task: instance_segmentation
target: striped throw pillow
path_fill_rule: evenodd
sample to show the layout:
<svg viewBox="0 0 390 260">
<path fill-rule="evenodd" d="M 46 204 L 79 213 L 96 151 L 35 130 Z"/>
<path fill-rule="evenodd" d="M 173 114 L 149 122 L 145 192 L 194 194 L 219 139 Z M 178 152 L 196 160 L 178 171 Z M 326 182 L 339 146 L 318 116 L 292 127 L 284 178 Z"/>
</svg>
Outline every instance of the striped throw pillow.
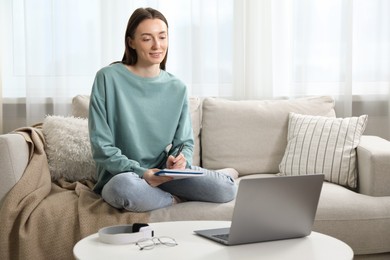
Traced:
<svg viewBox="0 0 390 260">
<path fill-rule="evenodd" d="M 301 175 L 321 173 L 325 174 L 325 180 L 333 183 L 352 188 L 356 188 L 357 184 L 356 155 L 356 148 L 365 129 L 368 115 L 363 115 L 358 117 L 340 118 L 333 118 L 318 116 L 303 115 L 290 112 L 289 116 L 288 135 L 287 139 L 288 143 L 282 160 L 279 166 L 280 175 Z"/>
</svg>

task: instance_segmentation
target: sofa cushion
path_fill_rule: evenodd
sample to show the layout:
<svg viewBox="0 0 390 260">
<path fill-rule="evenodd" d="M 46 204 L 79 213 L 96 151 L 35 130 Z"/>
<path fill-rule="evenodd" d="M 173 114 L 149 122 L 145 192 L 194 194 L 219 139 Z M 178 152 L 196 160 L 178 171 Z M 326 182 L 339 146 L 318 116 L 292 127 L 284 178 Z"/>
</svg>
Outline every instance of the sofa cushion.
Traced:
<svg viewBox="0 0 390 260">
<path fill-rule="evenodd" d="M 216 98 L 207 98 L 203 100 L 202 131 L 201 139 L 202 147 L 202 157 L 203 167 L 213 169 L 228 167 L 235 168 L 242 175 L 257 173 L 277 173 L 279 165 L 283 157 L 287 143 L 287 129 L 289 112 L 294 112 L 304 114 L 317 115 L 335 117 L 333 98 L 328 96 L 322 96 L 320 97 L 313 97 L 301 98 L 293 100 L 268 100 L 234 101 Z"/>
<path fill-rule="evenodd" d="M 390 197 L 373 197 L 360 194 L 333 183 L 324 182 L 317 211 L 316 218 L 314 223 L 313 230 L 319 232 L 335 237 L 343 241 L 353 248 L 355 254 L 370 254 L 375 253 L 390 252 Z M 390 259 L 385 257 L 380 259 Z"/>
<path fill-rule="evenodd" d="M 201 99 L 197 97 L 190 97 L 189 100 L 190 111 L 192 122 L 194 141 L 193 165 L 200 166 L 200 139 L 201 117 Z M 75 117 L 88 118 L 90 96 L 86 95 L 78 95 L 73 98 L 72 103 L 72 115 Z"/>
<path fill-rule="evenodd" d="M 53 180 L 57 180 L 63 178 L 69 181 L 76 181 L 86 179 L 91 180 L 95 180 L 96 170 L 95 163 L 92 158 L 91 149 L 88 132 L 88 124 L 87 119 L 83 118 L 56 116 L 47 116 L 44 120 L 42 128 L 46 143 L 45 150 L 48 160 L 50 173 Z"/>
<path fill-rule="evenodd" d="M 88 118 L 89 112 L 89 108 L 90 96 L 88 95 L 76 95 L 72 100 L 72 114 L 74 117 L 87 118 Z"/>
<path fill-rule="evenodd" d="M 194 141 L 194 148 L 193 153 L 192 164 L 196 166 L 200 166 L 201 164 L 200 151 L 200 146 L 201 124 L 201 111 L 202 113 L 201 99 L 197 97 L 190 97 L 189 101 L 190 109 L 190 113 L 192 122 Z"/>
<path fill-rule="evenodd" d="M 15 133 L 12 133 L 4 135 L 0 135 L 0 162 L 1 168 L 0 197 L 0 209 L 4 199 L 6 195 L 22 176 L 26 167 L 28 163 L 29 155 L 28 143 L 27 143 L 22 135 Z"/>
<path fill-rule="evenodd" d="M 312 116 L 290 113 L 288 129 L 288 142 L 284 156 L 279 166 L 279 169 L 282 175 L 301 175 L 323 173 L 327 181 L 352 188 L 356 188 L 357 184 L 356 159 L 356 148 L 364 131 L 367 120 L 367 114 L 359 117 L 341 118 L 331 118 L 319 116 Z"/>
</svg>

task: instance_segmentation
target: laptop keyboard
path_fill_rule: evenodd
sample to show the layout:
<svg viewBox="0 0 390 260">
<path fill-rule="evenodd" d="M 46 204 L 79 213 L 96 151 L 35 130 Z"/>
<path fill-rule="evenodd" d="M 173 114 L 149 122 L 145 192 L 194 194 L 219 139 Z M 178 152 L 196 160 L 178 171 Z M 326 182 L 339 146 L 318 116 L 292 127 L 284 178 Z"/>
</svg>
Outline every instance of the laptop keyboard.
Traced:
<svg viewBox="0 0 390 260">
<path fill-rule="evenodd" d="M 230 234 L 221 234 L 219 235 L 213 235 L 213 237 L 227 241 L 228 241 L 229 235 Z"/>
</svg>

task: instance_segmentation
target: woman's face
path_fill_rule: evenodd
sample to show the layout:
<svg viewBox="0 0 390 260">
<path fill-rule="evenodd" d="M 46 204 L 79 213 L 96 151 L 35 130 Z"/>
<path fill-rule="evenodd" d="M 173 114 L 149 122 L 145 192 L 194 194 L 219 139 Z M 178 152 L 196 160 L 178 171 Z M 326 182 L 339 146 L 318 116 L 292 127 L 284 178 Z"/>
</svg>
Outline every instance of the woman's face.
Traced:
<svg viewBox="0 0 390 260">
<path fill-rule="evenodd" d="M 134 35 L 134 39 L 129 39 L 130 43 L 128 44 L 135 50 L 137 54 L 137 65 L 144 66 L 148 66 L 159 65 L 163 60 L 166 54 L 168 46 L 168 33 L 166 24 L 162 20 L 158 19 L 146 19 L 139 24 L 136 30 Z"/>
</svg>

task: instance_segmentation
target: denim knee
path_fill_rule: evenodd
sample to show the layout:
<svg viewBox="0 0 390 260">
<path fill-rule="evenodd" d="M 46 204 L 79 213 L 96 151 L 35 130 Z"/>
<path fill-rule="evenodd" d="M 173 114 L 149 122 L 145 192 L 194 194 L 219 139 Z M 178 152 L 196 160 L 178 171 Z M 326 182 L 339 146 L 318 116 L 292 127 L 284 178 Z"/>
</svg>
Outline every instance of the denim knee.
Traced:
<svg viewBox="0 0 390 260">
<path fill-rule="evenodd" d="M 102 192 L 102 196 L 104 200 L 112 206 L 119 209 L 128 208 L 130 203 L 129 198 L 131 196 L 128 191 L 131 187 L 132 180 L 131 176 L 125 176 L 129 173 L 124 173 L 113 176 L 110 180 L 103 188 Z"/>
<path fill-rule="evenodd" d="M 233 182 L 231 183 L 227 183 L 227 185 L 221 185 L 217 187 L 216 188 L 214 198 L 214 202 L 217 203 L 226 203 L 231 201 L 235 199 L 237 191 L 237 185 Z"/>
<path fill-rule="evenodd" d="M 145 180 L 141 179 L 137 174 L 131 172 L 127 172 L 116 175 L 103 187 L 102 196 L 105 201 L 112 206 L 119 209 L 125 209 L 134 212 L 144 212 L 171 205 L 173 203 L 173 199 L 171 195 L 147 184 Z"/>
</svg>

